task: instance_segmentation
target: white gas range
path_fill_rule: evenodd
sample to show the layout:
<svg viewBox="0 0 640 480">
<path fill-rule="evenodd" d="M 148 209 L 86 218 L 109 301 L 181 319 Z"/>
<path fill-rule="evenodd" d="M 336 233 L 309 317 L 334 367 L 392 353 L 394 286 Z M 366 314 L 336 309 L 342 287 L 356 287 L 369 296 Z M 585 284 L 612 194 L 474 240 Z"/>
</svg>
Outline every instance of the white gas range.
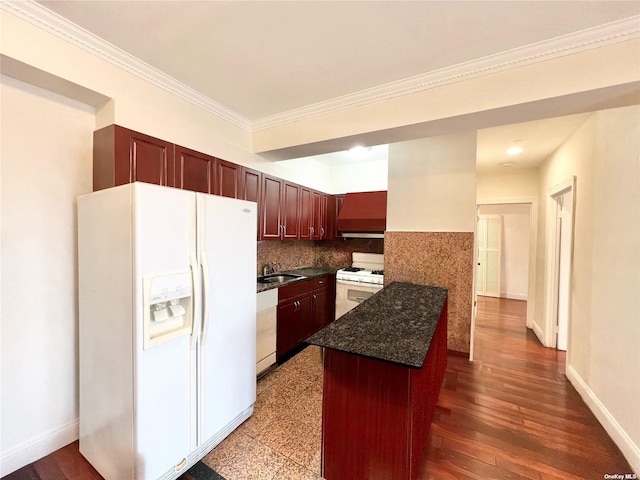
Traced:
<svg viewBox="0 0 640 480">
<path fill-rule="evenodd" d="M 354 252 L 352 255 L 352 266 L 336 271 L 336 319 L 343 315 L 363 301 L 370 297 L 383 288 L 384 278 L 383 274 L 384 254 L 375 254 Z"/>
</svg>

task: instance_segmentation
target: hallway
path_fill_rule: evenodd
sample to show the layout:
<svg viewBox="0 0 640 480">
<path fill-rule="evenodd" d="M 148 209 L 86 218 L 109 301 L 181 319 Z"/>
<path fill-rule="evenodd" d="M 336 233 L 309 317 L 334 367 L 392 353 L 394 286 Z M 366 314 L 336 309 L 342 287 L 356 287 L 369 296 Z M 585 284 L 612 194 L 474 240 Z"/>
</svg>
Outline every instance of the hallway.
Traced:
<svg viewBox="0 0 640 480">
<path fill-rule="evenodd" d="M 565 377 L 565 352 L 543 348 L 534 333 L 525 327 L 526 301 L 479 297 L 475 336 L 475 362 L 470 364 L 465 358 L 449 356 L 447 370 L 431 431 L 430 445 L 419 480 L 555 479 L 603 479 L 605 474 L 627 474 L 632 472 L 623 456 Z"/>
</svg>

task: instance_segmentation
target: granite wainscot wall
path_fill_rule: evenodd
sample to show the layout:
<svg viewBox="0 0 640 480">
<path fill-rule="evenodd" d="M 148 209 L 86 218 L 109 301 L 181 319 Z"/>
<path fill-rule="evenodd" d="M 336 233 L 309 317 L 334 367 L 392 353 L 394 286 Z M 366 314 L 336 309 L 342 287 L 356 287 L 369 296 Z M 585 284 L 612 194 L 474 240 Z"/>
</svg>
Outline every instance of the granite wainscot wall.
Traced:
<svg viewBox="0 0 640 480">
<path fill-rule="evenodd" d="M 408 232 L 386 231 L 385 236 L 385 286 L 395 281 L 440 287 L 448 290 L 448 349 L 456 352 L 469 353 L 473 294 L 473 262 L 474 234 L 470 232 Z"/>
</svg>

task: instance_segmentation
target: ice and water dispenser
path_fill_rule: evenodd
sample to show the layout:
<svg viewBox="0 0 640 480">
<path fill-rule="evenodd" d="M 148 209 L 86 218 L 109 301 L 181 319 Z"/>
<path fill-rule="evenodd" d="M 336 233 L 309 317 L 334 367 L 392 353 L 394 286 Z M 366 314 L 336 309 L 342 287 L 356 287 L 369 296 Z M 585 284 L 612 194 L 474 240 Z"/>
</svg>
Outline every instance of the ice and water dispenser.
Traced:
<svg viewBox="0 0 640 480">
<path fill-rule="evenodd" d="M 184 335 L 190 335 L 193 323 L 193 287 L 191 271 L 177 273 L 148 276 L 143 277 L 144 297 L 144 348 L 148 349 Z"/>
</svg>

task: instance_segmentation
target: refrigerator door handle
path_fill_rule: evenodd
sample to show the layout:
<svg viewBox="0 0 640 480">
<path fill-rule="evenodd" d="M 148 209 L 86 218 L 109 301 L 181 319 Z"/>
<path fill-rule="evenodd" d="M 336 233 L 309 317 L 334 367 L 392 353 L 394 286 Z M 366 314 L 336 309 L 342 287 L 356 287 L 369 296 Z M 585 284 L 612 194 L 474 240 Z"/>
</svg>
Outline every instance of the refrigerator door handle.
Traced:
<svg viewBox="0 0 640 480">
<path fill-rule="evenodd" d="M 192 286 L 192 314 L 191 337 L 191 344 L 192 350 L 195 346 L 198 338 L 198 333 L 200 330 L 201 315 L 199 315 L 200 306 L 197 304 L 200 300 L 200 292 L 197 288 L 197 281 L 196 277 L 198 274 L 198 263 L 194 252 L 190 256 L 190 266 Z"/>
<path fill-rule="evenodd" d="M 201 344 L 205 344 L 209 323 L 209 310 L 210 288 L 210 282 L 208 265 L 207 256 L 205 251 L 201 251 L 200 258 L 200 263 L 202 271 L 203 295 L 202 301 L 201 332 Z"/>
</svg>

